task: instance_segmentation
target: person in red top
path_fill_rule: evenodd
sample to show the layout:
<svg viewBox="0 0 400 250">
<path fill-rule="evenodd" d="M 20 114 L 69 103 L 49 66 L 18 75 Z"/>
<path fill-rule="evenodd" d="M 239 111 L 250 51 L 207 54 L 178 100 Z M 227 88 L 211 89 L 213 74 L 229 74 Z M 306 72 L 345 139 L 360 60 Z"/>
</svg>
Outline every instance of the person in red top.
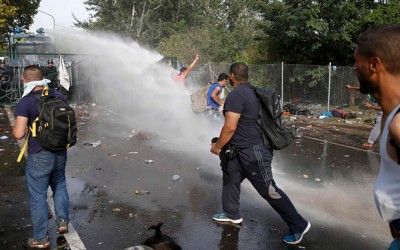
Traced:
<svg viewBox="0 0 400 250">
<path fill-rule="evenodd" d="M 200 57 L 198 53 L 197 52 L 195 58 L 193 61 L 188 67 L 183 67 L 180 69 L 180 73 L 175 76 L 174 79 L 177 83 L 181 85 L 186 87 L 187 85 L 185 79 L 189 73 L 193 68 Z"/>
</svg>

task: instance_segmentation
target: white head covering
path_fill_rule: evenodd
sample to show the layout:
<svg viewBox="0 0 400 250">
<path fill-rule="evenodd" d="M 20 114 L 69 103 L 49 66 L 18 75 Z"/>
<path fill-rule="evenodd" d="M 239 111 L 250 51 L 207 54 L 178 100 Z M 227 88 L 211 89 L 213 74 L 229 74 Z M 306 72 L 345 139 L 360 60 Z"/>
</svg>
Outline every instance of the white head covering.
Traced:
<svg viewBox="0 0 400 250">
<path fill-rule="evenodd" d="M 36 81 L 32 81 L 28 83 L 24 84 L 24 90 L 23 94 L 21 98 L 29 94 L 35 87 L 39 86 L 48 87 L 48 83 L 52 82 L 51 81 L 47 79 L 42 79 L 44 80 Z"/>
</svg>

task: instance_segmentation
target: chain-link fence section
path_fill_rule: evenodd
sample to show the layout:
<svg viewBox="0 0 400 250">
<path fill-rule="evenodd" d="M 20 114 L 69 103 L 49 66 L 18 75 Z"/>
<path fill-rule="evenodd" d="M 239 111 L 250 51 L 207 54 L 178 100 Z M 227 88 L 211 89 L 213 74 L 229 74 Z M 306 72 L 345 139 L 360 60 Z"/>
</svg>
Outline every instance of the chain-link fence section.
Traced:
<svg viewBox="0 0 400 250">
<path fill-rule="evenodd" d="M 333 66 L 327 65 L 323 66 L 313 65 L 287 64 L 276 64 L 256 65 L 248 64 L 250 80 L 253 84 L 259 86 L 277 91 L 281 94 L 283 105 L 286 103 L 294 103 L 312 106 L 314 113 L 326 111 L 351 105 L 359 104 L 366 98 L 358 92 L 346 88 L 345 85 L 358 85 L 358 81 L 353 71 L 353 67 L 345 66 Z M 229 73 L 229 63 L 209 63 L 200 67 L 190 74 L 190 80 L 194 86 L 202 87 L 206 84 L 216 80 L 220 73 Z"/>
<path fill-rule="evenodd" d="M 314 113 L 326 111 L 351 105 L 357 105 L 364 101 L 366 97 L 357 91 L 350 90 L 345 87 L 345 84 L 358 85 L 358 81 L 351 66 L 328 66 L 289 64 L 280 63 L 259 65 L 248 64 L 249 68 L 250 81 L 255 85 L 278 91 L 281 95 L 283 106 L 287 103 L 294 103 L 312 106 Z M 26 54 L 19 54 L 14 57 L 19 60 L 5 60 L 5 65 L 0 66 L 0 102 L 15 102 L 20 98 L 23 92 L 23 86 L 21 81 L 23 68 L 28 65 L 36 64 L 41 66 L 44 72 L 48 71 L 47 61 L 52 59 L 57 75 L 57 71 L 60 61 L 60 55 L 54 54 Z M 67 94 L 69 99 L 75 102 L 85 102 L 95 100 L 92 89 L 96 84 L 96 71 L 92 60 L 97 60 L 88 56 L 78 55 L 63 55 L 64 61 L 70 78 L 71 88 Z M 194 91 L 208 84 L 217 80 L 219 74 L 224 73 L 229 74 L 230 63 L 224 62 L 210 62 L 202 65 L 190 73 L 187 80 Z M 232 86 L 227 86 L 224 96 L 231 90 Z M 56 81 L 56 87 L 59 80 L 55 76 L 52 81 Z"/>
</svg>

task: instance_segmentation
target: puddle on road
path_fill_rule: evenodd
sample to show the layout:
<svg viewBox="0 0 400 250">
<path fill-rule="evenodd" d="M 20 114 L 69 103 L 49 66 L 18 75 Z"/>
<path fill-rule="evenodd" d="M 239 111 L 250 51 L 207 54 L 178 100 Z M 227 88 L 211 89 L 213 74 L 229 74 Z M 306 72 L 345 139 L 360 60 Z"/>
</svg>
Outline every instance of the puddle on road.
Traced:
<svg viewBox="0 0 400 250">
<path fill-rule="evenodd" d="M 361 235 L 375 237 L 389 236 L 386 223 L 383 222 L 377 213 L 373 198 L 373 188 L 379 169 L 379 155 L 373 152 L 356 150 L 328 143 L 303 138 L 292 145 L 287 149 L 275 153 L 274 164 L 274 175 L 278 185 L 286 192 L 300 212 L 307 218 L 334 226 L 341 227 L 354 231 Z"/>
<path fill-rule="evenodd" d="M 105 187 L 100 187 L 94 184 L 86 182 L 77 178 L 68 178 L 67 182 L 69 195 L 77 199 L 88 197 L 91 197 L 96 198 L 108 196 L 108 195 L 107 191 Z"/>
</svg>

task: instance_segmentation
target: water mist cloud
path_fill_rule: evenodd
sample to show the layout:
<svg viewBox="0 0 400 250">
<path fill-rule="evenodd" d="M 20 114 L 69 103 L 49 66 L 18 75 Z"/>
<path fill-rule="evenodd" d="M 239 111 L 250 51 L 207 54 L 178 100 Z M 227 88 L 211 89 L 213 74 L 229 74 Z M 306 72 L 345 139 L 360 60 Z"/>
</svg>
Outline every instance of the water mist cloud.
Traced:
<svg viewBox="0 0 400 250">
<path fill-rule="evenodd" d="M 204 117 L 195 115 L 191 110 L 190 92 L 174 82 L 173 75 L 177 73 L 166 65 L 157 63 L 163 57 L 159 53 L 145 49 L 134 43 L 125 41 L 116 35 L 107 33 L 95 33 L 73 30 L 51 32 L 58 50 L 63 52 L 76 54 L 81 62 L 78 62 L 79 71 L 85 71 L 85 80 L 74 84 L 91 84 L 91 95 L 97 103 L 111 109 L 120 115 L 122 120 L 117 122 L 131 125 L 133 129 L 145 129 L 157 133 L 173 142 L 180 144 L 182 149 L 192 148 L 198 145 L 204 146 L 204 142 L 200 142 L 198 138 L 210 139 L 207 122 Z"/>
</svg>

